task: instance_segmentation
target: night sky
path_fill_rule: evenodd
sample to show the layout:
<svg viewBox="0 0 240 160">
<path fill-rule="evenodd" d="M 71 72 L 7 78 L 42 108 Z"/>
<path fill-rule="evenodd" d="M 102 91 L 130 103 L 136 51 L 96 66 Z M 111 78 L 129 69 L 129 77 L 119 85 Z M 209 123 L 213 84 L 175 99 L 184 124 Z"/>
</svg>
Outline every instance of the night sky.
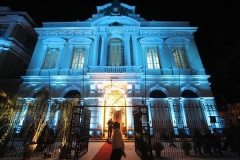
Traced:
<svg viewBox="0 0 240 160">
<path fill-rule="evenodd" d="M 121 0 L 120 2 L 135 6 L 135 12 L 147 20 L 164 21 L 189 21 L 191 26 L 197 26 L 198 30 L 195 35 L 195 40 L 207 74 L 211 76 L 209 80 L 210 81 L 213 94 L 218 104 L 222 103 L 222 96 L 228 102 L 232 103 L 240 100 L 240 23 L 240 1 L 238 0 L 157 0 Z M 96 13 L 96 6 L 100 6 L 113 1 L 111 0 L 84 0 L 72 1 L 33 1 L 29 2 L 25 0 L 18 1 L 14 0 L 0 0 L 0 6 L 9 6 L 14 11 L 26 11 L 38 25 L 40 28 L 43 22 L 78 21 L 84 21 Z"/>
</svg>

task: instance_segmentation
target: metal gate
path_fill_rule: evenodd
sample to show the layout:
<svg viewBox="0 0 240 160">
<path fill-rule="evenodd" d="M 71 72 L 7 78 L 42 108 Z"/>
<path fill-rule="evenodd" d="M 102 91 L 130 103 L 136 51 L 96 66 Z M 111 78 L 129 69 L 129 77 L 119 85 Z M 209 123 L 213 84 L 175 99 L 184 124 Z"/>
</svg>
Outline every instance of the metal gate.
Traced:
<svg viewBox="0 0 240 160">
<path fill-rule="evenodd" d="M 143 105 L 141 106 L 136 106 L 133 112 L 134 120 L 134 127 L 135 145 L 135 149 L 136 153 L 140 156 L 142 160 L 151 160 L 153 159 L 152 152 L 151 138 L 150 131 L 149 121 L 148 106 Z"/>
<path fill-rule="evenodd" d="M 82 106 L 74 106 L 73 109 L 69 135 L 68 142 L 66 157 L 66 160 L 77 160 L 88 151 L 89 136 L 90 122 L 91 115 L 91 111 Z"/>
<path fill-rule="evenodd" d="M 200 158 L 204 159 L 219 158 L 226 158 L 237 159 L 239 158 L 240 140 L 240 130 L 239 123 L 240 125 L 239 107 L 235 108 L 227 107 L 227 109 L 223 110 L 220 118 L 206 113 L 210 113 L 215 112 L 217 107 L 213 105 L 191 104 L 176 104 L 161 103 L 157 104 L 154 104 L 150 106 L 152 118 L 153 137 L 153 141 L 157 140 L 161 142 L 164 146 L 164 150 L 162 150 L 161 156 L 169 158 L 186 158 L 193 159 Z M 184 154 L 184 150 L 182 148 L 182 144 L 183 140 L 189 142 L 191 146 L 190 155 Z M 197 129 L 201 134 L 200 147 L 197 146 L 196 136 L 194 132 Z M 183 126 L 183 121 L 180 113 L 184 113 L 184 115 L 187 115 L 186 120 Z M 218 132 L 220 136 L 218 140 L 214 137 L 214 132 Z M 206 136 L 209 135 L 212 139 Z M 218 143 L 218 146 L 214 145 Z"/>
</svg>

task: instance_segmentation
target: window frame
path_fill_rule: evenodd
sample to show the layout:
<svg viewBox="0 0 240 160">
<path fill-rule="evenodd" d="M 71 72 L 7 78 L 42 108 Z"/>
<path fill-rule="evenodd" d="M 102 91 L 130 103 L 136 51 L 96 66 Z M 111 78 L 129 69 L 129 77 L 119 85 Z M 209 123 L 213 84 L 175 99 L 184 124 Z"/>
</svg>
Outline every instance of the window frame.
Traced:
<svg viewBox="0 0 240 160">
<path fill-rule="evenodd" d="M 177 68 L 182 69 L 189 69 L 190 67 L 186 52 L 186 48 L 183 46 L 173 46 L 172 48 L 172 52 L 175 64 Z M 173 51 L 176 50 L 176 52 Z"/>
<path fill-rule="evenodd" d="M 108 41 L 107 50 L 107 65 L 110 66 L 124 66 L 124 41 L 122 39 L 118 38 L 112 38 Z"/>
<path fill-rule="evenodd" d="M 71 65 L 71 69 L 82 69 L 84 68 L 84 64 L 86 56 L 86 47 L 80 46 L 81 47 L 75 46 L 74 49 L 72 57 Z M 73 62 L 76 60 L 76 63 Z M 80 52 L 77 52 L 78 51 Z"/>
<path fill-rule="evenodd" d="M 146 51 L 145 49 L 146 55 L 146 61 L 148 69 L 161 69 L 161 67 L 159 55 L 159 50 L 157 46 L 153 46 L 149 47 L 146 47 Z M 152 50 L 154 52 L 151 52 Z M 155 49 L 155 53 L 154 51 Z M 150 52 L 148 52 L 149 50 Z"/>
<path fill-rule="evenodd" d="M 58 58 L 60 54 L 60 48 L 58 47 L 48 47 L 45 55 L 44 61 L 42 67 L 42 69 L 52 69 L 56 68 L 58 60 Z M 57 52 L 51 52 L 55 50 Z"/>
</svg>

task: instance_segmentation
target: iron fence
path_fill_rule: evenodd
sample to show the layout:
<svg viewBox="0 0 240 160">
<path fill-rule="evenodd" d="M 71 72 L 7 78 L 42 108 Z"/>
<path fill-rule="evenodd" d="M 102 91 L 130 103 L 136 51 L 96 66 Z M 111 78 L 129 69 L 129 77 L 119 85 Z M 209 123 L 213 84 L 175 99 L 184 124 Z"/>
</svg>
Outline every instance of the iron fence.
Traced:
<svg viewBox="0 0 240 160">
<path fill-rule="evenodd" d="M 212 112 L 216 112 L 216 106 L 212 105 L 190 104 L 180 106 L 180 105 L 156 104 L 150 106 L 151 115 L 152 137 L 152 144 L 157 140 L 162 142 L 164 149 L 161 153 L 162 157 L 175 159 L 174 158 L 207 159 L 239 159 L 240 134 L 239 119 L 239 107 L 227 107 L 220 111 L 220 117 L 216 117 L 213 115 L 205 115 L 205 111 Z M 0 154 L 0 158 L 13 158 L 11 159 L 23 158 L 24 152 L 24 147 L 23 143 L 27 136 L 28 135 L 24 131 L 17 134 L 13 134 L 5 139 L 0 144 L 1 149 Z M 198 130 L 203 134 L 206 130 L 210 130 L 212 135 L 215 128 L 220 135 L 220 153 L 218 148 L 210 147 L 210 151 L 206 143 L 202 143 L 201 148 L 201 154 L 193 148 L 196 147 L 196 143 L 194 135 L 194 129 Z M 43 150 L 35 151 L 31 156 L 32 159 L 42 159 L 47 158 L 58 159 L 60 155 L 61 143 L 62 135 L 60 134 L 52 145 L 47 144 Z M 181 143 L 185 138 L 191 145 L 190 155 L 185 155 L 183 150 L 181 147 Z M 174 122 L 180 126 L 182 125 L 181 116 L 179 113 L 186 113 L 187 117 L 186 120 L 187 128 L 182 127 L 176 128 L 173 127 Z M 1 146 L 6 142 L 8 142 L 5 148 Z M 203 138 L 201 142 L 210 142 L 204 140 Z M 155 156 L 155 150 L 151 151 Z M 173 128 L 174 134 L 170 132 Z M 174 114 L 177 118 L 173 119 Z M 217 127 L 215 126 L 225 126 L 223 127 Z"/>
<path fill-rule="evenodd" d="M 190 151 L 190 155 L 185 155 L 183 150 L 181 148 L 181 142 L 184 138 L 174 138 L 170 141 L 165 139 L 160 139 L 160 140 L 164 146 L 164 150 L 162 150 L 161 155 L 162 157 L 174 159 L 174 158 L 183 159 L 200 159 L 198 158 L 205 159 L 239 159 L 238 153 L 234 151 L 234 146 L 229 146 L 227 150 L 222 151 L 222 155 L 217 152 L 213 152 L 212 156 L 209 152 L 203 150 L 205 149 L 202 146 L 202 156 L 198 153 L 194 153 L 194 148 L 193 150 L 194 144 L 192 138 L 186 138 L 191 144 L 192 148 Z M 14 141 L 15 142 L 10 141 L 9 145 L 7 146 L 5 152 L 4 150 L 0 150 L 1 159 L 2 158 L 10 158 L 12 159 L 23 158 L 24 150 L 23 141 L 25 140 L 21 137 L 17 137 Z M 56 140 L 51 146 L 47 145 L 43 150 L 38 151 L 34 151 L 34 153 L 32 154 L 30 159 L 45 159 L 49 158 L 54 159 L 59 159 L 60 154 L 61 140 L 62 139 L 56 139 Z M 225 141 L 223 138 L 220 145 L 224 146 Z M 153 150 L 152 152 L 154 156 L 155 155 L 155 151 Z M 171 145 L 173 143 L 176 147 L 172 145 Z"/>
<path fill-rule="evenodd" d="M 152 134 L 153 140 L 152 144 L 156 141 L 160 141 L 164 144 L 164 149 L 162 152 L 162 156 L 172 158 L 185 158 L 189 155 L 183 155 L 183 149 L 181 149 L 181 144 L 183 140 L 187 140 L 191 144 L 191 148 L 190 152 L 191 158 L 225 158 L 238 159 L 240 154 L 240 127 L 238 122 L 239 112 L 239 107 L 229 107 L 223 111 L 219 115 L 217 109 L 218 107 L 213 104 L 199 104 L 193 103 L 183 104 L 177 103 L 173 104 L 163 103 L 156 103 L 151 105 L 150 109 L 151 111 L 152 121 L 151 121 L 153 133 Z M 198 138 L 196 134 L 197 130 L 200 135 Z"/>
</svg>

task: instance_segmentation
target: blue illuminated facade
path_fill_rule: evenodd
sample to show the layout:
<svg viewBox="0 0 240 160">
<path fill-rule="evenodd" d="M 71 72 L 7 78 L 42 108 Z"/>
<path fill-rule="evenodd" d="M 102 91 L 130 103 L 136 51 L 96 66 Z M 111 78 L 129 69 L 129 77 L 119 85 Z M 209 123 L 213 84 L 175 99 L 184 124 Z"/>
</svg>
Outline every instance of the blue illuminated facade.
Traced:
<svg viewBox="0 0 240 160">
<path fill-rule="evenodd" d="M 5 6 L 0 6 L 0 86 L 1 90 L 7 91 L 13 93 L 17 93 L 19 85 L 21 82 L 20 76 L 24 75 L 27 68 L 30 62 L 34 49 L 35 45 L 37 41 L 37 35 L 33 28 L 37 26 L 30 16 L 25 12 L 16 11 L 12 11 L 9 7 Z"/>
<path fill-rule="evenodd" d="M 122 130 L 133 132 L 133 118 L 132 114 L 133 106 L 142 104 L 142 100 L 149 107 L 150 127 L 173 128 L 178 135 L 178 129 L 182 129 L 187 133 L 193 128 L 223 128 L 218 122 L 220 121 L 208 79 L 211 75 L 206 75 L 194 38 L 194 34 L 198 28 L 190 26 L 188 22 L 162 21 L 147 21 L 138 14 L 135 13 L 135 6 L 130 6 L 115 0 L 112 2 L 102 6 L 97 6 L 97 13 L 85 21 L 67 22 L 44 22 L 42 28 L 34 28 L 38 35 L 38 40 L 31 59 L 26 75 L 22 76 L 23 82 L 19 90 L 19 94 L 26 95 L 20 100 L 34 101 L 34 97 L 35 93 L 45 87 L 52 91 L 52 99 L 62 100 L 70 98 L 75 95 L 80 95 L 83 105 L 88 106 L 91 111 L 91 129 L 105 132 L 107 128 L 106 124 L 108 119 L 112 118 L 122 124 Z M 56 121 L 62 116 L 59 112 L 55 115 Z M 214 123 L 210 119 L 214 118 Z"/>
</svg>

